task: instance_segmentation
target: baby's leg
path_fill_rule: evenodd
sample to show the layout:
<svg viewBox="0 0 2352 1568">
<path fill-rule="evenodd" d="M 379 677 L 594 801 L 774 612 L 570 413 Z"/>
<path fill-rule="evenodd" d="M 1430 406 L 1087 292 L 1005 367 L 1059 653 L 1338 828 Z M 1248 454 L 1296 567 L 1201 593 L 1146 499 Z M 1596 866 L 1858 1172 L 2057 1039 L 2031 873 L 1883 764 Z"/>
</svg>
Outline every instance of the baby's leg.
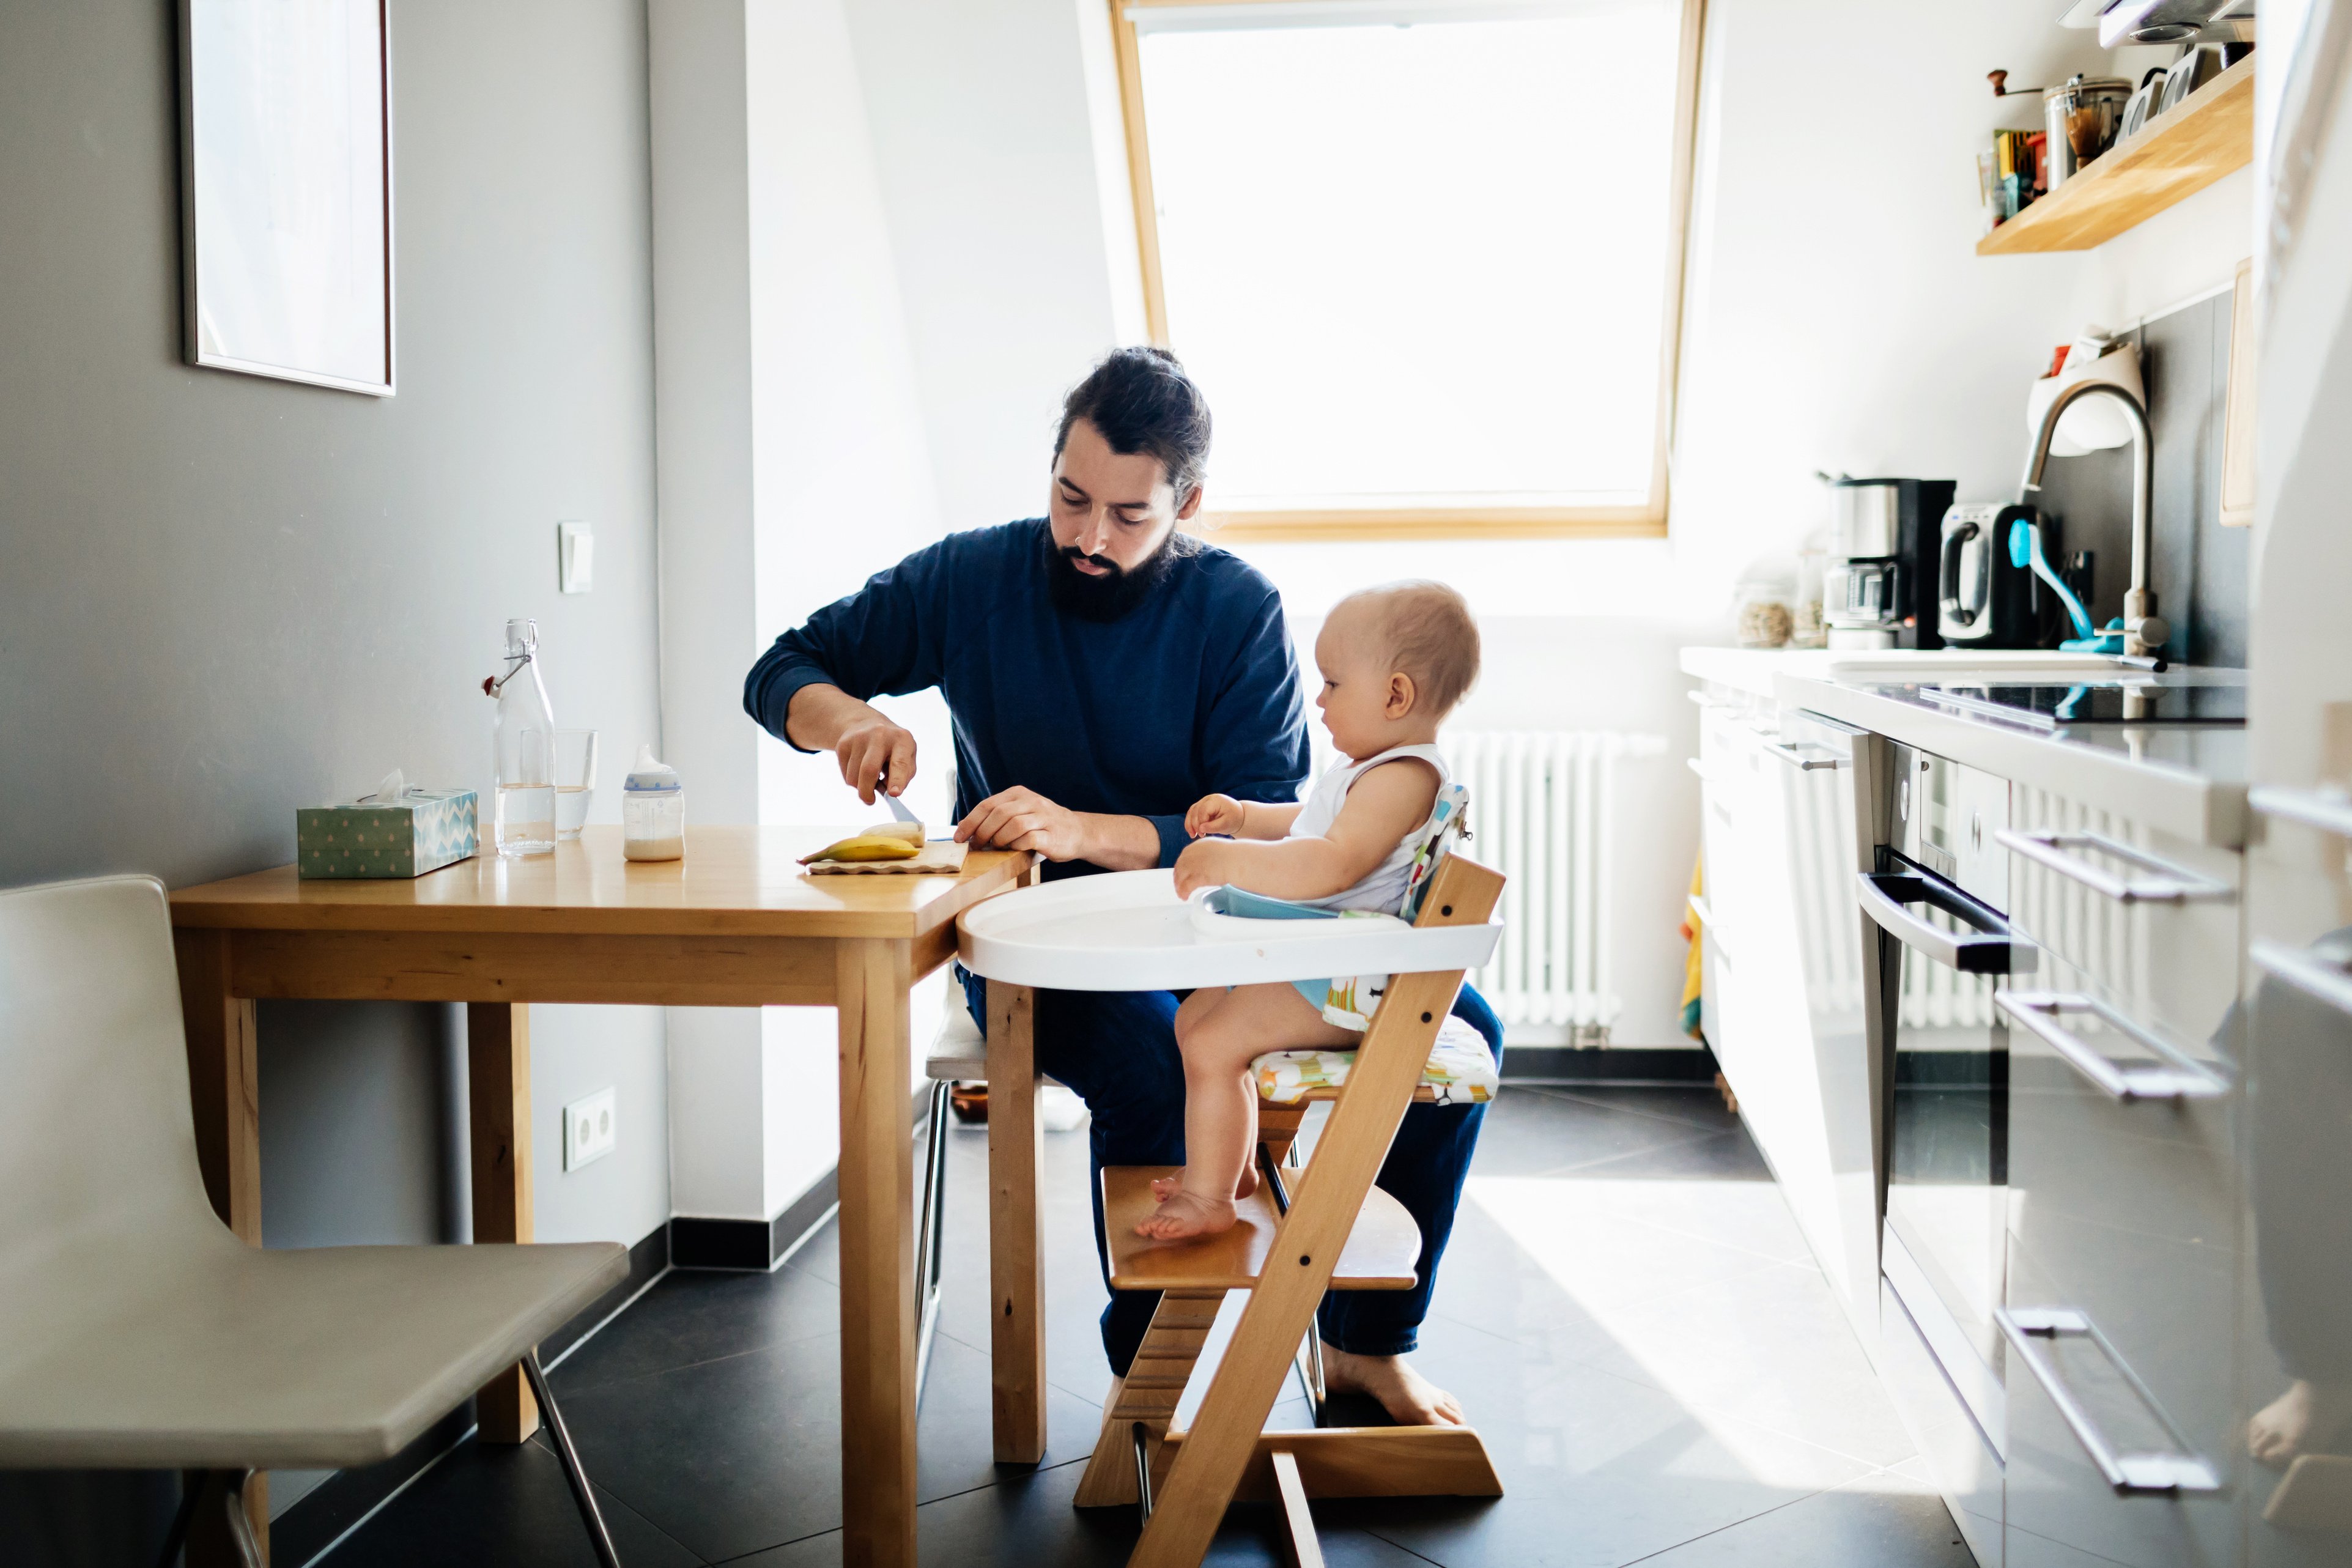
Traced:
<svg viewBox="0 0 2352 1568">
<path fill-rule="evenodd" d="M 1286 983 L 1238 986 L 1202 1013 L 1179 1037 L 1186 1074 L 1186 1165 L 1178 1188 L 1136 1228 L 1138 1235 L 1168 1240 L 1223 1231 L 1236 1222 L 1234 1192 L 1249 1162 L 1256 1126 L 1256 1100 L 1247 1069 L 1253 1058 L 1268 1051 L 1353 1042 L 1360 1036 L 1328 1023 L 1295 987 Z"/>
</svg>

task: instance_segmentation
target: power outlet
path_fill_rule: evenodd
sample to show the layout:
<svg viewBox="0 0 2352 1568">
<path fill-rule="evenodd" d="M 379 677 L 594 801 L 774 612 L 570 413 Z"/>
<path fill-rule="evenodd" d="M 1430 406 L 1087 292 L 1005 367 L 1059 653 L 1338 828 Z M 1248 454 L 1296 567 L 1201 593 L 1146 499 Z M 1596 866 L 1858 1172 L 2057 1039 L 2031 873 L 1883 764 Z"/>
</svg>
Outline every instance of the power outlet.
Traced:
<svg viewBox="0 0 2352 1568">
<path fill-rule="evenodd" d="M 569 1173 L 613 1152 L 616 1140 L 615 1091 L 609 1086 L 566 1106 L 563 1112 L 563 1170 Z"/>
</svg>

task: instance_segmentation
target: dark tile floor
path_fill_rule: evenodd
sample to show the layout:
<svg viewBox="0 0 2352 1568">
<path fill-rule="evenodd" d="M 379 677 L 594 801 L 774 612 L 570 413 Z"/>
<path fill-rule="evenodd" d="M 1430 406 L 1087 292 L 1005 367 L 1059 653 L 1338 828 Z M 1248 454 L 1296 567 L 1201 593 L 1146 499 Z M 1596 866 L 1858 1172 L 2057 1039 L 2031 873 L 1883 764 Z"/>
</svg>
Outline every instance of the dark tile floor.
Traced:
<svg viewBox="0 0 2352 1568">
<path fill-rule="evenodd" d="M 1654 1565 L 1657 1568 L 1968 1568 L 1969 1557 L 1746 1133 L 1708 1091 L 1512 1089 L 1491 1110 L 1418 1363 L 1463 1398 L 1503 1474 L 1500 1501 L 1406 1500 L 1316 1505 L 1332 1564 Z M 555 1370 L 551 1378 L 630 1568 L 728 1562 L 765 1568 L 840 1562 L 835 1236 L 830 1225 L 768 1276 L 674 1272 Z M 1137 1532 L 1130 1510 L 1077 1511 L 1069 1506 L 1109 1380 L 1093 1321 L 1103 1299 L 1089 1237 L 1084 1134 L 1048 1137 L 1049 1457 L 1038 1471 L 999 1470 L 990 1460 L 983 1138 L 954 1136 L 942 1323 L 919 1422 L 921 1553 L 926 1563 L 1119 1564 Z M 516 1450 L 462 1445 L 332 1552 L 332 1568 L 434 1563 L 589 1566 L 593 1563 L 544 1436 Z M 1270 1510 L 1234 1509 L 1210 1560 L 1234 1564 L 1281 1563 Z M 1300 1425 L 1305 1406 L 1293 1398 L 1276 1418 Z"/>
</svg>

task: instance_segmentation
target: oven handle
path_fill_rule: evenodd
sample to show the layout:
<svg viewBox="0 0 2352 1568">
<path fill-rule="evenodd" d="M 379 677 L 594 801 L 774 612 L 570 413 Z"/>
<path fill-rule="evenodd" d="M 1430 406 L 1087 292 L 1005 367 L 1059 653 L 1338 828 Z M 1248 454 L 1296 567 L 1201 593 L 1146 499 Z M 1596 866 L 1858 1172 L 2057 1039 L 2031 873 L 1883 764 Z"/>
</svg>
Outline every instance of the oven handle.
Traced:
<svg viewBox="0 0 2352 1568">
<path fill-rule="evenodd" d="M 1994 1319 L 2016 1356 L 2024 1363 L 2086 1454 L 2116 1493 L 2124 1496 L 2213 1492 L 2221 1489 L 2221 1481 L 2209 1463 L 2198 1454 L 2151 1393 L 2086 1314 L 2068 1308 L 1995 1308 Z M 2176 1446 L 2176 1452 L 2118 1455 L 2051 1363 L 2041 1342 L 2078 1336 L 2088 1339 L 2156 1416 Z"/>
<path fill-rule="evenodd" d="M 2032 971 L 2036 949 L 2031 942 L 2015 935 L 2004 919 L 1952 886 L 1919 872 L 1861 872 L 1857 874 L 1857 895 L 1861 909 L 1886 932 L 1946 966 L 1964 973 L 2005 974 Z M 1905 905 L 1912 901 L 1927 901 L 1974 929 L 1966 934 L 1943 930 L 1912 914 Z"/>
<path fill-rule="evenodd" d="M 2199 1100 L 2226 1095 L 2228 1084 L 2217 1075 L 2181 1057 L 2170 1046 L 2102 1000 L 2080 994 L 2001 990 L 1993 994 L 1994 1005 L 2011 1019 L 2045 1042 L 2075 1070 L 2111 1098 L 2124 1103 L 2143 1100 Z M 2120 1066 L 2060 1023 L 2061 1013 L 2067 1010 L 2090 1013 L 2160 1057 L 2163 1065 Z"/>
<path fill-rule="evenodd" d="M 2022 832 L 2002 829 L 1995 831 L 1996 840 L 2006 848 L 2117 902 L 2177 902 L 2235 900 L 2236 889 L 2228 884 L 2189 871 L 2101 834 L 2049 829 Z M 2144 868 L 2153 875 L 2129 879 L 2111 874 L 2066 851 L 2078 844 Z"/>
<path fill-rule="evenodd" d="M 1832 770 L 1847 765 L 1845 759 L 1832 752 L 1828 755 L 1810 756 L 1798 750 L 1797 745 L 1785 742 L 1767 741 L 1764 748 L 1802 771 Z"/>
<path fill-rule="evenodd" d="M 2352 1016 L 2352 974 L 2305 949 L 2259 937 L 2249 942 L 2248 955 L 2253 963 L 2270 975 L 2339 1012 Z"/>
</svg>

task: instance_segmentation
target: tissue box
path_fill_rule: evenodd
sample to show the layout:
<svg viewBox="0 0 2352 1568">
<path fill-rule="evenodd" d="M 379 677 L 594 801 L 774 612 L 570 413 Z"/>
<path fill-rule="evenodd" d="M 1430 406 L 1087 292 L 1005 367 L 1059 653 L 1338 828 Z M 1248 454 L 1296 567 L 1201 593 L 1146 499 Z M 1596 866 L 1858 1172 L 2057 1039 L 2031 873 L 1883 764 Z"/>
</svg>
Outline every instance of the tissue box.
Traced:
<svg viewBox="0 0 2352 1568">
<path fill-rule="evenodd" d="M 410 790 L 397 805 L 378 805 L 372 799 L 349 805 L 298 809 L 298 874 L 300 879 L 410 879 L 476 855 L 478 846 L 478 795 L 473 790 L 436 791 Z"/>
</svg>

